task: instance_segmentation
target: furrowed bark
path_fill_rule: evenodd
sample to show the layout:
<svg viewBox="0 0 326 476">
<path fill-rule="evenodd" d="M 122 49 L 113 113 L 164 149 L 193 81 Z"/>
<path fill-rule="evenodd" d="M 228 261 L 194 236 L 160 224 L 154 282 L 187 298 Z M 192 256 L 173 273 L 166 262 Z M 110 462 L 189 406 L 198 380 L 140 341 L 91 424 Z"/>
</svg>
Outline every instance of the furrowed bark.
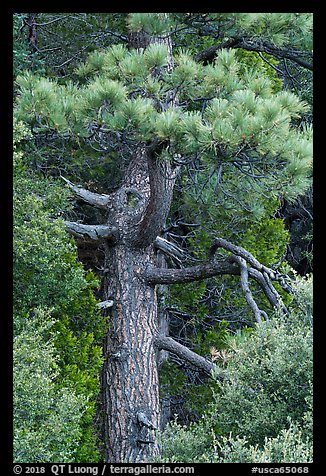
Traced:
<svg viewBox="0 0 326 476">
<path fill-rule="evenodd" d="M 143 143 L 136 144 L 120 188 L 112 196 L 113 200 L 108 209 L 109 221 L 117 226 L 119 238 L 115 244 L 109 243 L 105 247 L 105 269 L 109 270 L 105 279 L 105 299 L 113 302 L 110 315 L 110 323 L 105 344 L 105 360 L 103 366 L 101 379 L 102 399 L 104 418 L 104 440 L 106 461 L 114 463 L 131 463 L 153 461 L 159 450 L 156 440 L 154 430 L 160 427 L 160 408 L 157 364 L 158 358 L 158 350 L 154 345 L 154 337 L 165 327 L 161 325 L 157 305 L 157 288 L 143 279 L 141 273 L 142 268 L 157 266 L 157 258 L 153 242 L 163 229 L 170 207 L 176 175 L 169 164 L 158 158 L 158 144 L 154 141 L 150 145 Z M 155 40 L 142 30 L 138 32 L 128 32 L 129 48 L 144 48 Z M 156 40 L 171 45 L 171 40 L 167 37 Z"/>
<path fill-rule="evenodd" d="M 144 245 L 146 245 L 153 242 L 164 226 L 170 209 L 174 186 L 179 168 L 175 169 L 172 169 L 172 165 L 167 161 L 162 161 L 158 158 L 153 157 L 153 154 L 149 154 L 148 159 L 148 164 L 150 191 L 150 198 L 143 217 L 139 225 L 139 235 L 138 240 Z"/>
<path fill-rule="evenodd" d="M 103 366 L 101 382 L 103 403 L 106 458 L 108 462 L 121 463 L 145 462 L 159 453 L 153 430 L 160 427 L 160 419 L 159 388 L 157 368 L 157 350 L 154 346 L 154 338 L 159 330 L 156 289 L 139 279 L 139 269 L 146 263 L 155 259 L 155 254 L 147 250 L 143 253 L 128 249 L 123 245 L 118 245 L 111 248 L 107 259 L 111 266 L 106 288 L 112 297 L 113 304 L 111 308 L 110 323 L 105 344 L 105 361 Z"/>
</svg>

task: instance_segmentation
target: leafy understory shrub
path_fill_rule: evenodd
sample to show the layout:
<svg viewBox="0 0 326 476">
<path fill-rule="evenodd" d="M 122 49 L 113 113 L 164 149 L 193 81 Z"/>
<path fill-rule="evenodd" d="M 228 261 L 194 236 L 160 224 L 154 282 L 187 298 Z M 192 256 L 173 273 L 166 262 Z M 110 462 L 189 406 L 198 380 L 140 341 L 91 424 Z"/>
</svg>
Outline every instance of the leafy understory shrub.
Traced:
<svg viewBox="0 0 326 476">
<path fill-rule="evenodd" d="M 31 159 L 24 142 L 30 133 L 23 123 L 14 120 L 14 264 L 13 272 L 14 336 L 14 413 L 14 449 L 16 462 L 96 462 L 101 459 L 94 424 L 95 407 L 99 389 L 99 375 L 102 364 L 101 339 L 107 327 L 98 310 L 93 290 L 98 287 L 98 282 L 91 270 L 86 272 L 77 260 L 76 245 L 67 235 L 61 218 L 62 210 L 68 209 L 67 194 L 62 184 L 29 171 L 25 164 Z"/>
<path fill-rule="evenodd" d="M 213 390 L 214 400 L 199 423 L 186 427 L 174 422 L 161 434 L 162 462 L 312 462 L 312 281 L 312 277 L 298 278 L 295 286 L 296 292 L 289 315 L 275 315 L 273 319 L 256 326 L 255 330 L 249 333 L 245 332 L 229 339 L 228 359 L 225 379 L 218 390 Z"/>
<path fill-rule="evenodd" d="M 232 434 L 218 438 L 211 431 L 210 435 L 203 426 L 194 427 L 190 429 L 175 422 L 170 425 L 165 432 L 161 441 L 163 452 L 163 456 L 158 462 L 183 463 L 292 463 L 308 463 L 313 461 L 313 456 L 312 441 L 304 437 L 301 429 L 290 421 L 287 429 L 283 429 L 276 438 L 265 438 L 263 446 L 255 445 L 249 445 L 247 440 L 238 436 L 233 438 Z"/>
<path fill-rule="evenodd" d="M 279 435 L 274 438 L 265 438 L 263 447 L 249 445 L 246 439 L 238 437 L 234 438 L 230 434 L 230 437 L 222 437 L 220 442 L 218 442 L 215 448 L 216 452 L 211 455 L 212 462 L 229 463 L 297 463 L 304 462 L 302 463 L 312 462 L 313 458 L 312 443 L 309 439 L 304 438 L 303 433 L 298 426 L 290 422 L 289 427 L 280 431 Z"/>
<path fill-rule="evenodd" d="M 87 399 L 81 395 L 77 395 L 72 387 L 58 387 L 56 381 L 59 371 L 57 363 L 58 357 L 54 342 L 54 334 L 51 335 L 51 329 L 54 323 L 49 312 L 38 308 L 31 319 L 25 321 L 24 329 L 14 339 L 13 349 L 14 381 L 14 462 L 70 462 L 74 460 L 79 441 L 81 435 L 80 420 L 87 407 Z"/>
</svg>

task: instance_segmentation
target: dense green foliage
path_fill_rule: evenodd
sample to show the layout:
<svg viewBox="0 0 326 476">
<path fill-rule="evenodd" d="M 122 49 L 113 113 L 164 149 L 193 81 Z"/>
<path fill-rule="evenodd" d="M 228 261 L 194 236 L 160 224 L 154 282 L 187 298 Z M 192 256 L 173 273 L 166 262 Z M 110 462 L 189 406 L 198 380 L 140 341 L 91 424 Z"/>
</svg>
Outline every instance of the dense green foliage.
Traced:
<svg viewBox="0 0 326 476">
<path fill-rule="evenodd" d="M 105 324 L 96 308 L 96 301 L 92 291 L 98 284 L 91 272 L 87 275 L 76 259 L 76 247 L 64 231 L 62 221 L 58 217 L 67 206 L 67 193 L 60 184 L 47 181 L 26 170 L 22 153 L 18 148 L 20 142 L 28 137 L 28 130 L 20 123 L 14 123 L 14 171 L 15 175 L 14 202 L 14 347 L 15 379 L 14 393 L 15 413 L 15 461 L 23 462 L 44 461 L 82 461 L 95 460 L 99 458 L 92 422 L 95 410 L 94 406 L 99 389 L 99 373 L 102 361 L 100 344 L 105 330 Z"/>
<path fill-rule="evenodd" d="M 50 314 L 40 310 L 35 310 L 32 318 L 26 318 L 24 325 L 20 332 L 14 339 L 14 404 L 15 408 L 14 417 L 14 461 L 19 462 L 67 462 L 78 459 L 78 450 L 82 436 L 82 429 L 81 420 L 87 408 L 87 399 L 76 392 L 72 385 L 58 385 L 56 381 L 60 372 L 55 345 L 55 335 L 48 335 L 54 323 Z"/>
<path fill-rule="evenodd" d="M 163 461 L 188 462 L 312 462 L 312 330 L 311 315 L 312 309 L 311 278 L 305 279 L 299 278 L 296 286 L 298 293 L 289 316 L 275 316 L 273 320 L 259 325 L 251 333 L 239 331 L 235 336 L 229 336 L 226 361 L 223 366 L 224 370 L 224 381 L 219 384 L 218 390 L 213 390 L 214 398 L 200 421 L 188 428 L 176 422 L 170 424 L 162 435 Z M 220 368 L 222 363 L 218 361 Z"/>
<path fill-rule="evenodd" d="M 220 236 L 249 250 L 262 264 L 288 273 L 296 283 L 294 296 L 278 290 L 291 311 L 287 317 L 276 314 L 256 283 L 250 287 L 259 307 L 271 318 L 257 326 L 236 277 L 225 276 L 188 284 L 170 286 L 165 296 L 171 334 L 200 354 L 212 359 L 225 374 L 225 381 L 211 380 L 172 358 L 160 368 L 161 396 L 170 400 L 171 412 L 178 416 L 161 435 L 162 462 L 303 462 L 312 461 L 312 327 L 311 278 L 299 278 L 285 261 L 294 228 L 311 240 L 311 222 L 299 220 L 290 229 L 280 210 L 284 202 L 294 206 L 310 190 L 312 157 L 312 91 L 311 72 L 280 56 L 228 46 L 229 41 L 247 41 L 300 52 L 306 60 L 312 49 L 311 14 L 283 13 L 224 13 L 134 14 L 40 13 L 36 15 L 38 51 L 32 51 L 27 40 L 27 26 L 22 24 L 25 14 L 13 14 L 15 98 L 14 143 L 14 457 L 16 462 L 100 462 L 100 445 L 94 425 L 102 359 L 102 343 L 108 325 L 95 306 L 100 292 L 100 274 L 92 262 L 86 271 L 77 256 L 77 245 L 65 232 L 63 218 L 81 216 L 91 223 L 98 222 L 99 212 L 84 204 L 72 205 L 71 195 L 58 177 L 62 175 L 96 192 L 107 193 L 116 189 L 134 149 L 140 142 L 161 144 L 158 160 L 180 161 L 182 165 L 164 237 L 186 250 L 183 264 L 168 261 L 173 267 L 197 264 L 207 259 L 207 252 L 215 236 Z M 128 30 L 157 35 L 170 33 L 173 41 L 173 70 L 169 71 L 169 51 L 163 44 L 153 44 L 145 49 L 127 49 Z M 196 56 L 209 47 L 223 44 L 216 57 L 197 62 Z M 224 259 L 229 253 L 220 248 L 215 258 Z"/>
<path fill-rule="evenodd" d="M 284 91 L 273 94 L 271 80 L 259 75 L 252 69 L 239 73 L 239 66 L 234 51 L 221 50 L 215 64 L 204 67 L 196 63 L 184 52 L 175 57 L 175 66 L 171 74 L 165 74 L 163 68 L 168 60 L 168 51 L 164 46 L 153 44 L 144 51 L 129 51 L 121 45 L 115 46 L 104 52 L 96 52 L 90 56 L 87 63 L 77 71 L 81 78 L 87 77 L 88 83 L 78 87 L 70 83 L 61 86 L 55 81 L 26 74 L 17 78 L 20 89 L 20 97 L 16 111 L 17 117 L 31 124 L 35 132 L 50 130 L 86 138 L 91 134 L 95 124 L 112 137 L 113 143 L 119 144 L 121 135 L 131 142 L 156 138 L 162 141 L 169 140 L 169 147 L 163 148 L 162 157 L 171 157 L 175 154 L 202 154 L 202 158 L 209 163 L 216 160 L 216 155 L 220 154 L 225 163 L 246 152 L 262 158 L 259 162 L 260 170 L 268 173 L 272 164 L 275 176 L 273 185 L 276 193 L 280 190 L 291 198 L 307 188 L 306 174 L 311 164 L 311 147 L 309 131 L 302 131 L 291 127 L 291 120 L 308 108 L 291 93 Z M 164 104 L 169 96 L 175 93 L 175 87 L 179 90 L 179 102 L 185 106 L 170 106 L 165 110 Z M 157 78 L 151 74 L 154 67 L 161 71 Z M 209 102 L 206 97 L 214 97 Z M 206 106 L 203 111 L 203 101 Z"/>
</svg>

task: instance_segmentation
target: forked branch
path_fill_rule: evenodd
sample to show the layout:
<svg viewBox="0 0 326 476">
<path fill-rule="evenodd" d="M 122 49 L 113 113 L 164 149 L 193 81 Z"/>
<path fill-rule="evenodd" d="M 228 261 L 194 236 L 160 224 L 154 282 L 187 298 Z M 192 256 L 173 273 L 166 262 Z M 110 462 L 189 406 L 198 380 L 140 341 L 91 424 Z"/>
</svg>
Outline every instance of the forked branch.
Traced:
<svg viewBox="0 0 326 476">
<path fill-rule="evenodd" d="M 259 309 L 254 299 L 249 286 L 249 277 L 253 278 L 259 284 L 273 308 L 280 308 L 286 313 L 286 309 L 279 294 L 273 285 L 271 281 L 278 281 L 285 291 L 290 292 L 292 291 L 284 276 L 262 264 L 250 253 L 242 247 L 233 244 L 224 239 L 218 237 L 213 242 L 209 250 L 209 260 L 199 265 L 195 266 L 178 269 L 156 268 L 147 268 L 144 273 L 144 279 L 150 284 L 174 284 L 191 282 L 208 278 L 220 275 L 240 275 L 241 286 L 248 304 L 252 310 L 257 322 L 261 322 L 261 316 L 268 318 L 265 312 Z M 220 247 L 233 254 L 223 261 L 217 261 L 214 257 L 216 251 Z"/>
<path fill-rule="evenodd" d="M 255 269 L 261 273 L 269 279 L 278 281 L 281 286 L 285 291 L 290 292 L 293 290 L 285 281 L 284 276 L 262 264 L 249 252 L 243 248 L 239 246 L 235 245 L 228 241 L 222 238 L 218 237 L 214 239 L 208 253 L 211 260 L 218 248 L 222 248 L 226 250 L 231 252 L 234 256 L 238 256 L 242 258 Z"/>
<path fill-rule="evenodd" d="M 235 261 L 239 264 L 240 268 L 240 277 L 241 285 L 245 298 L 253 313 L 256 321 L 261 324 L 261 315 L 263 315 L 267 321 L 268 317 L 264 311 L 260 310 L 252 295 L 249 285 L 248 276 L 249 275 L 246 261 L 242 257 L 236 256 L 238 257 L 234 257 Z"/>
</svg>

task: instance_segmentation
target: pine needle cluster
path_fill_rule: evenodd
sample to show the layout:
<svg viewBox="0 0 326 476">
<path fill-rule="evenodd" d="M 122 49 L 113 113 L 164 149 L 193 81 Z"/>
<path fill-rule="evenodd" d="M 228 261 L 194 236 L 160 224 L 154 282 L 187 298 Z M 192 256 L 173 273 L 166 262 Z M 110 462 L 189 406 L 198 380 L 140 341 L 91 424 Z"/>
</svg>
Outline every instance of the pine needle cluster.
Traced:
<svg viewBox="0 0 326 476">
<path fill-rule="evenodd" d="M 271 79 L 239 64 L 234 50 L 222 49 L 214 63 L 206 66 L 197 63 L 187 51 L 181 51 L 173 58 L 174 66 L 172 73 L 166 69 L 169 59 L 169 50 L 163 44 L 152 44 L 147 49 L 129 50 L 121 45 L 116 45 L 104 51 L 92 53 L 86 62 L 76 70 L 77 82 L 64 84 L 27 73 L 17 78 L 19 93 L 16 109 L 17 117 L 31 125 L 34 132 L 50 130 L 88 139 L 97 130 L 104 134 L 114 134 L 119 145 L 128 144 L 158 140 L 167 143 L 172 156 L 176 154 L 189 157 L 199 155 L 211 161 L 242 161 L 244 156 L 251 161 L 259 160 L 264 173 L 274 169 L 276 178 L 274 186 L 285 190 L 287 194 L 294 196 L 304 191 L 309 181 L 312 153 L 311 132 L 295 127 L 295 122 L 310 107 L 289 91 L 274 92 Z"/>
</svg>

